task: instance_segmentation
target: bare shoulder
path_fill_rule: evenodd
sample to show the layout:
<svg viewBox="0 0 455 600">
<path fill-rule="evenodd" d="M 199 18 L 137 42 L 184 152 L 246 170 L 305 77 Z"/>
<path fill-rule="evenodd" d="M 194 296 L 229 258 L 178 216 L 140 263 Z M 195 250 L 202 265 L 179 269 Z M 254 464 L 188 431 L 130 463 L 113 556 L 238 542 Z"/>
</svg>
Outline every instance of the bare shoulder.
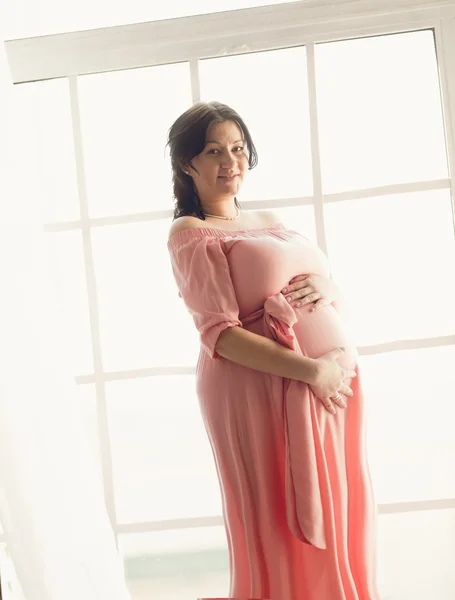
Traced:
<svg viewBox="0 0 455 600">
<path fill-rule="evenodd" d="M 177 232 L 187 229 L 201 227 L 203 222 L 199 218 L 191 216 L 183 216 L 176 219 L 171 225 L 168 235 L 168 239 Z"/>
<path fill-rule="evenodd" d="M 268 210 L 259 210 L 254 212 L 255 214 L 248 217 L 247 223 L 241 228 L 254 228 L 258 227 L 263 228 L 267 228 L 282 223 L 278 215 L 272 211 Z M 168 240 L 175 234 L 186 229 L 207 227 L 207 223 L 205 221 L 193 216 L 183 216 L 176 219 L 171 225 L 168 235 Z"/>
<path fill-rule="evenodd" d="M 274 212 L 270 210 L 262 210 L 260 211 L 261 215 L 260 214 L 261 218 L 264 224 L 263 226 L 265 227 L 269 227 L 280 224 L 282 223 L 280 217 Z"/>
</svg>

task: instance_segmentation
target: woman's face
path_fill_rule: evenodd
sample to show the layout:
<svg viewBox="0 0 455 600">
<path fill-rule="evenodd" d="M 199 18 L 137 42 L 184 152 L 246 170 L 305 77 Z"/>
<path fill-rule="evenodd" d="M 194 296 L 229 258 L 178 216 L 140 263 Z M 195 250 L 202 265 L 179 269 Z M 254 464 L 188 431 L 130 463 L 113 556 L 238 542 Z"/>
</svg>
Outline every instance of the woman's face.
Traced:
<svg viewBox="0 0 455 600">
<path fill-rule="evenodd" d="M 202 204 L 212 205 L 218 201 L 231 200 L 236 196 L 245 175 L 248 170 L 248 152 L 242 131 L 236 123 L 231 120 L 211 125 L 207 131 L 206 140 L 206 145 L 201 153 L 194 157 L 191 161 L 197 172 L 189 166 L 184 169 L 192 178 Z"/>
</svg>

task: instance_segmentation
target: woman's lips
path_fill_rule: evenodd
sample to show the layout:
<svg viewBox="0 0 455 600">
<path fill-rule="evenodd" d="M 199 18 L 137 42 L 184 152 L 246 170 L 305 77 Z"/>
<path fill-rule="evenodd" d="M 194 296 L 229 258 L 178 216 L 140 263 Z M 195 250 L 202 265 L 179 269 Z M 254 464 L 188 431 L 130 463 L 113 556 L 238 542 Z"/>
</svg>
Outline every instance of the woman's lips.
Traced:
<svg viewBox="0 0 455 600">
<path fill-rule="evenodd" d="M 236 177 L 239 175 L 237 174 L 233 176 L 220 176 L 220 178 L 222 178 L 226 180 L 227 181 L 231 181 Z"/>
</svg>

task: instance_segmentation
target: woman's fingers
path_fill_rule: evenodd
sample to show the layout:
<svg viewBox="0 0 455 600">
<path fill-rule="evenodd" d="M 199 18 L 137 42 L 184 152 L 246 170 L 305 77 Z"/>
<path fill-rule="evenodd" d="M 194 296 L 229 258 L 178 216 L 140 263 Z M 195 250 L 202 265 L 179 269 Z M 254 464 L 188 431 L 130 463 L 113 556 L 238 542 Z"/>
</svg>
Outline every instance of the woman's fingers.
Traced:
<svg viewBox="0 0 455 600">
<path fill-rule="evenodd" d="M 326 398 L 326 399 L 323 400 L 323 403 L 326 409 L 332 414 L 333 414 L 336 412 L 331 399 Z"/>
<path fill-rule="evenodd" d="M 334 414 L 336 411 L 334 404 L 341 408 L 346 408 L 346 402 L 344 398 L 340 395 L 340 397 L 336 399 L 333 397 L 327 398 L 323 400 L 324 405 L 327 410 L 331 413 Z"/>
<path fill-rule="evenodd" d="M 350 387 L 346 385 L 342 385 L 337 393 L 341 394 L 338 398 L 332 397 L 324 401 L 324 405 L 326 406 L 327 410 L 333 414 L 335 410 L 334 403 L 341 408 L 347 408 L 347 401 L 346 396 L 351 397 L 355 394 Z M 341 395 L 344 394 L 344 397 Z"/>
<path fill-rule="evenodd" d="M 338 390 L 339 398 L 336 399 L 333 395 L 332 397 L 323 399 L 322 401 L 327 411 L 332 414 L 336 413 L 335 405 L 341 408 L 347 408 L 347 400 L 354 395 L 353 390 L 345 383 L 343 383 Z M 357 376 L 356 370 L 344 370 L 344 379 L 347 380 L 351 379 Z"/>
<path fill-rule="evenodd" d="M 354 395 L 353 391 L 348 385 L 344 384 L 340 387 L 339 392 L 340 393 L 342 393 L 348 396 L 352 396 Z"/>
<path fill-rule="evenodd" d="M 337 404 L 340 408 L 346 408 L 346 400 L 340 393 L 340 396 L 336 399 L 332 397 L 331 400 Z"/>
<path fill-rule="evenodd" d="M 344 409 L 347 407 L 347 403 L 345 398 L 340 394 L 340 397 L 336 399 L 333 396 L 332 398 L 323 400 L 323 403 L 325 407 L 331 414 L 335 414 L 336 410 L 334 404 L 335 404 L 339 407 Z M 339 394 L 342 391 L 340 390 Z M 345 394 L 348 395 L 352 395 L 350 394 Z"/>
</svg>

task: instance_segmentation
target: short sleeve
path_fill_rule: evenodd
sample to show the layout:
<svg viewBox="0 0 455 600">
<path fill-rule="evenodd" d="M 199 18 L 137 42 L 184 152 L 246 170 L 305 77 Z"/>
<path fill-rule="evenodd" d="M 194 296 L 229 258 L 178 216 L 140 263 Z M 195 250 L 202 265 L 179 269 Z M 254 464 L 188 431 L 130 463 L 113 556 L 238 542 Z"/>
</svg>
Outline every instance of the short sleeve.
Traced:
<svg viewBox="0 0 455 600">
<path fill-rule="evenodd" d="M 220 356 L 216 351 L 215 347 L 220 333 L 228 327 L 243 326 L 239 318 L 239 309 L 232 281 L 228 262 L 223 249 L 224 245 L 222 239 L 200 234 L 200 230 L 189 230 L 179 232 L 187 235 L 179 237 L 177 233 L 169 240 L 168 247 L 170 255 L 173 274 L 181 297 L 193 318 L 196 327 L 199 332 L 201 343 L 211 358 L 219 360 Z"/>
</svg>

